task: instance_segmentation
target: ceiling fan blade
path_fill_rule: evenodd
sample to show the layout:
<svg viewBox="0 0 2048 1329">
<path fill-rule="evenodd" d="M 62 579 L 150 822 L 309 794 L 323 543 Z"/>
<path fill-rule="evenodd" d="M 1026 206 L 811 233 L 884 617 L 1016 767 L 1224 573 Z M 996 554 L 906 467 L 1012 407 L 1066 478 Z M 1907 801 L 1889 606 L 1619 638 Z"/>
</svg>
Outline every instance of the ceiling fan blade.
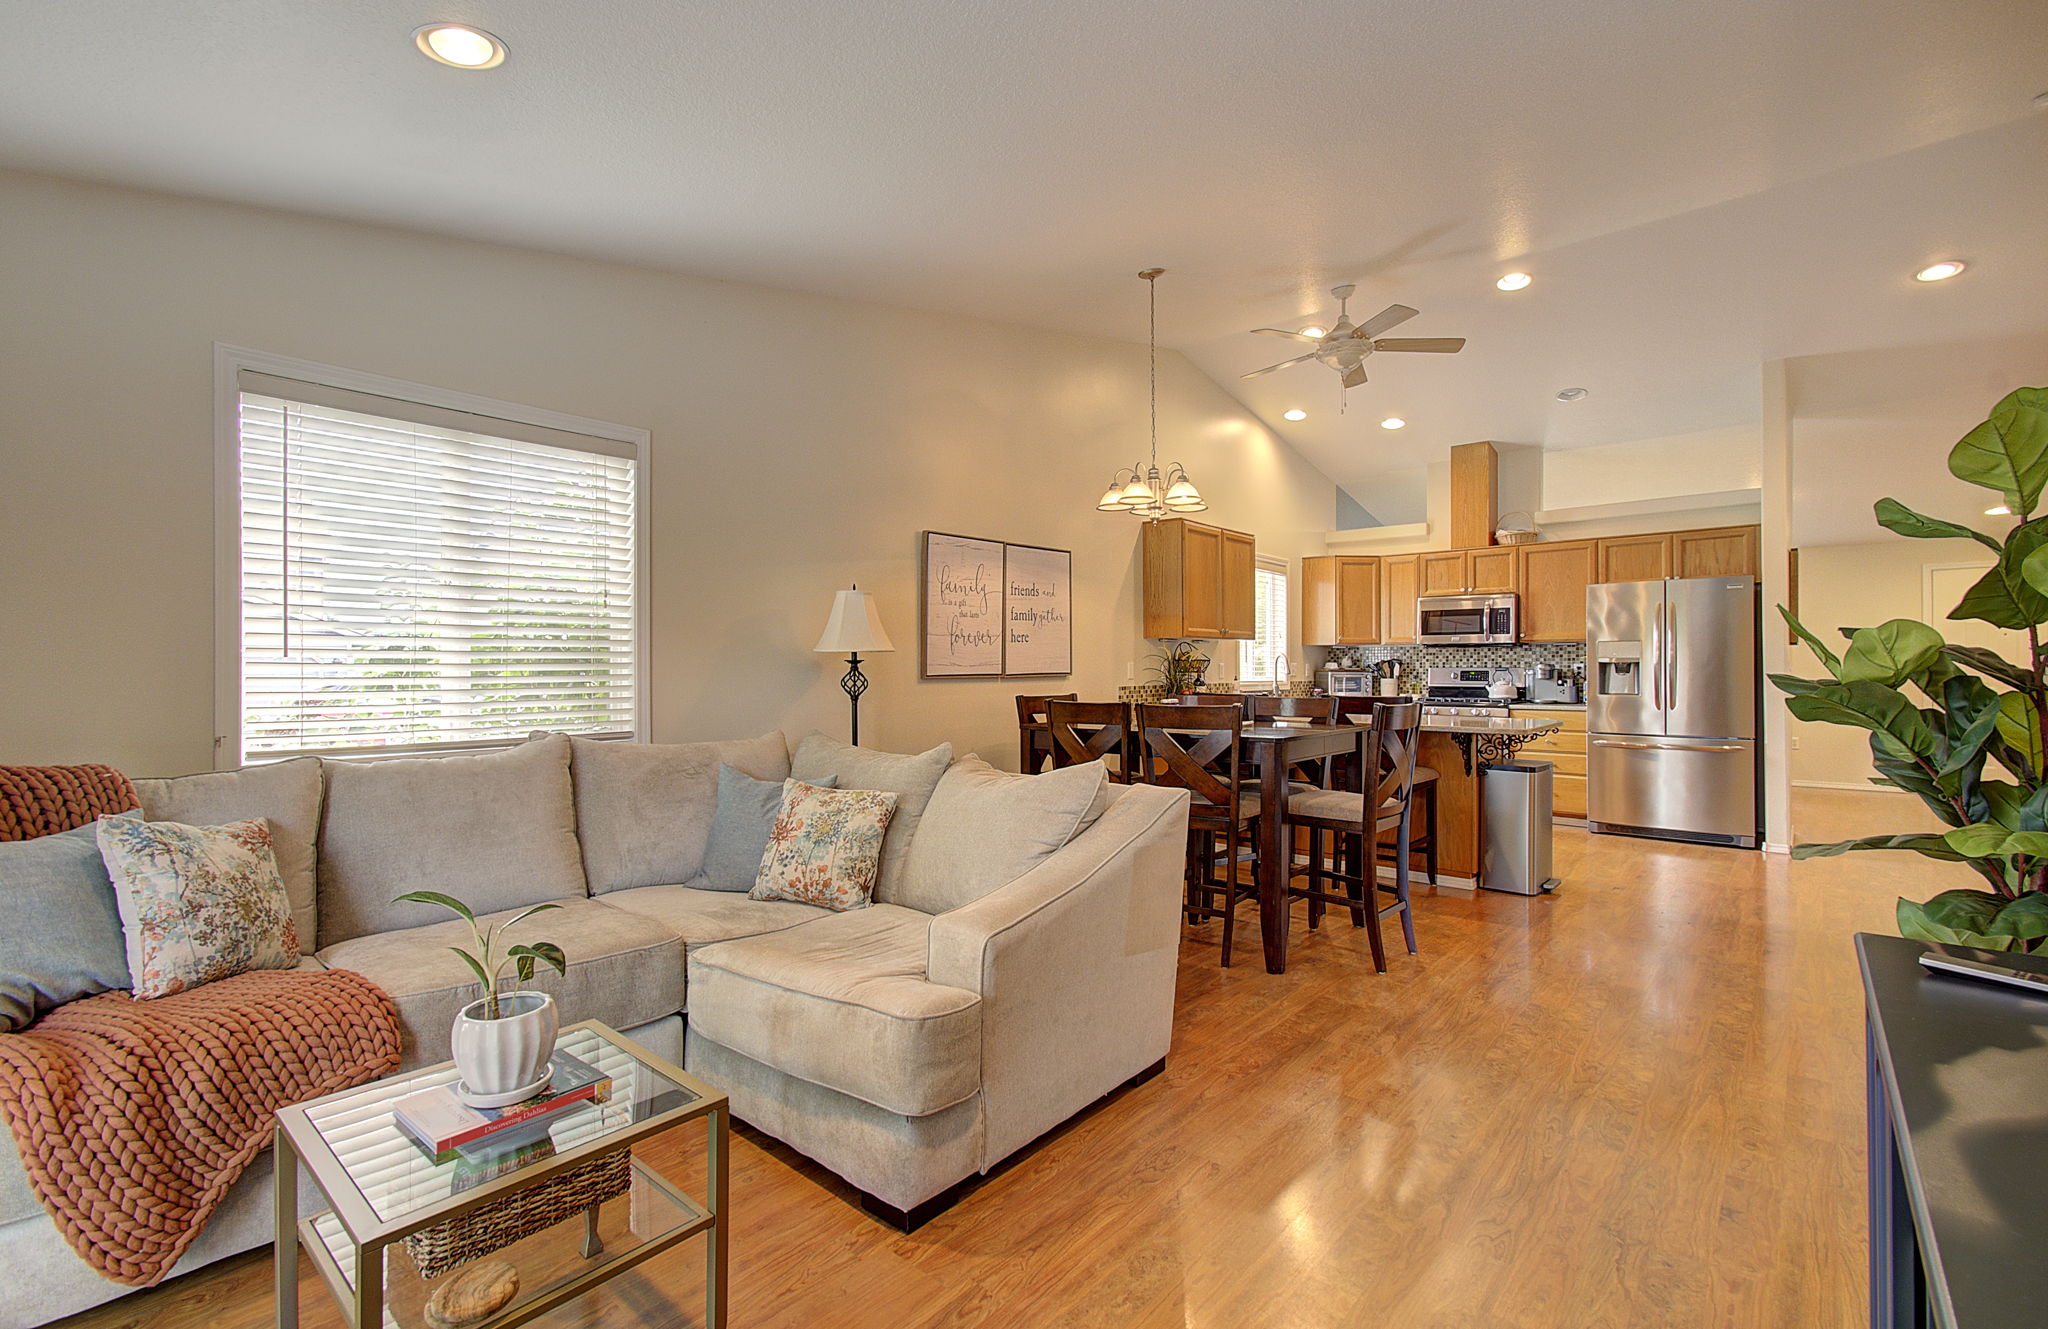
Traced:
<svg viewBox="0 0 2048 1329">
<path fill-rule="evenodd" d="M 1467 342 L 1464 338 L 1446 337 L 1442 338 L 1422 338 L 1378 339 L 1373 342 L 1373 349 L 1377 352 L 1426 352 L 1449 353 L 1460 351 Z"/>
<path fill-rule="evenodd" d="M 1362 385 L 1367 382 L 1367 376 L 1362 364 L 1354 367 L 1343 375 L 1341 381 L 1342 387 L 1347 388 Z"/>
<path fill-rule="evenodd" d="M 1316 343 L 1320 339 L 1297 332 L 1273 328 L 1259 328 L 1251 330 L 1256 334 L 1280 337 L 1308 343 Z"/>
<path fill-rule="evenodd" d="M 1290 366 L 1317 358 L 1311 353 L 1284 361 L 1241 375 L 1245 379 L 1259 377 Z"/>
<path fill-rule="evenodd" d="M 1419 311 L 1405 305 L 1395 304 L 1387 307 L 1358 327 L 1353 336 L 1370 339 L 1418 315 Z"/>
</svg>

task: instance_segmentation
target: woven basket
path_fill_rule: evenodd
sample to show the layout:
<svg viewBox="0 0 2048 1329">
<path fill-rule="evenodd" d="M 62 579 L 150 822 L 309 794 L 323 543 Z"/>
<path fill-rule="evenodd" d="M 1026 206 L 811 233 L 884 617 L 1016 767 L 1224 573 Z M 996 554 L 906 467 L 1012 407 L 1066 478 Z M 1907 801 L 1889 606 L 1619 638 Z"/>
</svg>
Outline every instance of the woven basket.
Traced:
<svg viewBox="0 0 2048 1329">
<path fill-rule="evenodd" d="M 1535 524 L 1532 514 L 1524 510 L 1518 510 L 1504 515 L 1500 520 L 1500 526 L 1494 533 L 1497 545 L 1518 545 L 1536 542 L 1540 537 L 1540 532 L 1534 528 Z M 1509 520 L 1516 517 L 1527 518 L 1531 530 L 1508 529 Z"/>
<path fill-rule="evenodd" d="M 557 1176 L 520 1191 L 502 1201 L 405 1237 L 402 1243 L 422 1278 L 429 1280 L 467 1262 L 495 1252 L 628 1191 L 631 1179 L 631 1151 L 622 1147 L 596 1156 Z"/>
</svg>

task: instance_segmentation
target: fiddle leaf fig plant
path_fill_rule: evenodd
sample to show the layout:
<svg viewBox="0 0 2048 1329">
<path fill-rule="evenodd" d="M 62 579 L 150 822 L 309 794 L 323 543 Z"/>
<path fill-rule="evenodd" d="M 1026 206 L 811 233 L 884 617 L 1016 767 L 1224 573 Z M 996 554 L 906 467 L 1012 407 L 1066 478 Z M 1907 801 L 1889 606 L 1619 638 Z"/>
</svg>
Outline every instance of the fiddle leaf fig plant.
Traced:
<svg viewBox="0 0 2048 1329">
<path fill-rule="evenodd" d="M 1800 844 L 1793 855 L 1807 858 L 1870 850 L 1907 851 L 1974 871 L 1982 887 L 1948 889 L 1924 901 L 1898 900 L 1897 922 L 1903 936 L 1999 951 L 2048 951 L 2048 641 L 2048 515 L 2035 516 L 2048 482 L 2048 388 L 2021 388 L 2008 395 L 1949 452 L 1948 467 L 1955 477 L 1999 494 L 2015 521 L 2004 540 L 1918 513 L 1889 497 L 1875 504 L 1875 519 L 1887 530 L 1914 539 L 1970 538 L 1987 547 L 1997 559 L 1948 615 L 1949 620 L 1976 620 L 2027 634 L 2028 659 L 2015 662 L 1984 648 L 1947 643 L 1935 627 L 1906 618 L 1844 631 L 1849 646 L 1838 655 L 1780 605 L 1787 623 L 1830 675 L 1821 679 L 1772 675 L 1795 718 L 1866 729 L 1877 774 L 1873 782 L 1917 794 L 1949 830 L 1942 833 L 1875 835 L 1829 844 Z"/>
<path fill-rule="evenodd" d="M 519 983 L 529 982 L 542 962 L 565 975 L 567 957 L 559 945 L 543 941 L 512 945 L 499 952 L 498 947 L 505 933 L 534 914 L 562 907 L 554 903 L 532 906 L 499 925 L 481 928 L 471 908 L 457 898 L 435 891 L 416 891 L 394 898 L 394 903 L 408 902 L 440 907 L 453 912 L 469 924 L 475 948 L 473 952 L 456 946 L 448 948 L 465 962 L 479 980 L 482 998 L 488 1001 L 482 1018 L 494 1020 L 502 1017 L 501 999 L 504 970 L 511 965 Z"/>
</svg>

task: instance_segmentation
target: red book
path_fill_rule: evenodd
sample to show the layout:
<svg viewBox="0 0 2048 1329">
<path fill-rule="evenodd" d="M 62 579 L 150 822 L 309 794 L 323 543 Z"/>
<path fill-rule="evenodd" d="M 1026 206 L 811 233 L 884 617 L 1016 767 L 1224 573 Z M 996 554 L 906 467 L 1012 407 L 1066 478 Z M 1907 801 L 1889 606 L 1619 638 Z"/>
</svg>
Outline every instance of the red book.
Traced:
<svg viewBox="0 0 2048 1329">
<path fill-rule="evenodd" d="M 500 1109 L 477 1109 L 460 1102 L 451 1086 L 441 1086 L 408 1095 L 393 1104 L 393 1116 L 400 1128 L 436 1156 L 585 1101 L 605 1101 L 609 1096 L 611 1078 L 566 1052 L 557 1051 L 552 1059 L 550 1087 L 531 1099 Z"/>
</svg>

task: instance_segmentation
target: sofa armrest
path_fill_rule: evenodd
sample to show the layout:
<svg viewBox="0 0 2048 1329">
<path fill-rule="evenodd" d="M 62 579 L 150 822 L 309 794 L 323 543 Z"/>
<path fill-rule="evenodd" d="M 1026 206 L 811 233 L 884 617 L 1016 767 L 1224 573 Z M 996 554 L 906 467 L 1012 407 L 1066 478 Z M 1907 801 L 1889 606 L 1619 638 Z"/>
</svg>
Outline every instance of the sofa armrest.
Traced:
<svg viewBox="0 0 2048 1329">
<path fill-rule="evenodd" d="M 1170 1042 L 1181 918 L 1189 797 L 1184 791 L 1137 785 L 1123 792 L 1090 830 L 1027 873 L 979 900 L 933 918 L 927 973 L 932 981 L 977 992 L 982 997 L 982 1083 L 985 1117 L 983 1170 L 1164 1057 Z"/>
</svg>

